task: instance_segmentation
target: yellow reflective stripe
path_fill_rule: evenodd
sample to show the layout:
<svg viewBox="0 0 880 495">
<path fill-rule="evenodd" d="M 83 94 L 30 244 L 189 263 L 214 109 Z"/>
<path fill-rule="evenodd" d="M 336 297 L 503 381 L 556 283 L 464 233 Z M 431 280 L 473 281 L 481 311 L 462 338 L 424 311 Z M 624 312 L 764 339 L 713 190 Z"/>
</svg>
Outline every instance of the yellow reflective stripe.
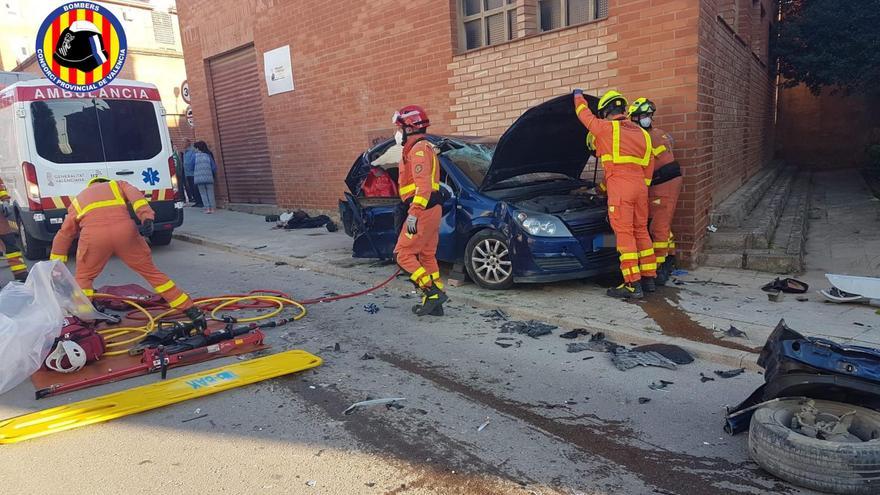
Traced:
<svg viewBox="0 0 880 495">
<path fill-rule="evenodd" d="M 652 179 L 648 178 L 645 178 L 644 181 L 646 185 L 646 186 L 650 186 L 652 182 Z"/>
<path fill-rule="evenodd" d="M 410 192 L 414 191 L 416 188 L 415 182 L 410 184 L 406 185 L 399 188 L 399 193 L 401 196 Z"/>
<path fill-rule="evenodd" d="M 75 197 L 71 201 L 71 203 L 74 207 L 77 213 L 77 218 L 81 217 L 82 213 L 83 213 L 78 201 Z"/>
<path fill-rule="evenodd" d="M 438 271 L 431 274 L 431 278 L 434 280 L 436 280 L 440 278 L 440 272 Z"/>
<path fill-rule="evenodd" d="M 587 108 L 587 105 L 582 103 L 576 109 L 576 115 L 579 115 L 583 110 Z"/>
<path fill-rule="evenodd" d="M 646 264 L 642 264 L 640 265 L 640 269 L 644 271 L 649 271 L 656 270 L 657 268 L 657 264 L 655 263 L 650 263 Z"/>
<path fill-rule="evenodd" d="M 638 266 L 633 266 L 633 267 L 625 269 L 622 270 L 622 274 L 625 275 L 639 274 L 640 270 Z"/>
<path fill-rule="evenodd" d="M 654 255 L 655 253 L 653 248 L 649 248 L 649 249 L 638 252 L 639 258 L 642 258 Z"/>
<path fill-rule="evenodd" d="M 140 199 L 135 201 L 132 205 L 133 209 L 136 211 L 141 208 L 149 205 L 148 201 L 145 199 Z"/>
<path fill-rule="evenodd" d="M 430 276 L 425 276 L 420 279 L 419 284 L 423 286 L 426 286 L 431 280 Z"/>
<path fill-rule="evenodd" d="M 444 289 L 444 284 L 438 280 L 434 280 L 433 284 L 437 289 L 442 290 Z"/>
<path fill-rule="evenodd" d="M 655 242 L 654 241 L 653 246 L 655 249 L 667 248 L 669 243 L 667 242 Z"/>
<path fill-rule="evenodd" d="M 439 191 L 439 182 L 435 182 L 435 177 L 439 177 L 437 170 L 438 162 L 436 153 L 432 153 L 432 167 L 431 182 L 433 191 Z"/>
<path fill-rule="evenodd" d="M 169 304 L 171 308 L 176 308 L 180 306 L 186 302 L 189 298 L 190 297 L 186 294 L 182 294 L 182 295 L 170 302 Z"/>
<path fill-rule="evenodd" d="M 420 150 L 415 153 L 415 156 L 423 157 L 424 155 L 424 151 Z"/>
<path fill-rule="evenodd" d="M 423 267 L 421 267 L 411 274 L 410 279 L 414 282 L 416 282 L 425 272 L 426 274 L 426 269 Z"/>
<path fill-rule="evenodd" d="M 95 291 L 92 289 L 82 289 L 83 294 L 87 296 L 87 297 L 91 297 L 93 296 Z"/>
<path fill-rule="evenodd" d="M 656 260 L 658 265 L 664 263 L 666 260 L 666 256 L 657 256 Z"/>
<path fill-rule="evenodd" d="M 118 201 L 124 201 L 123 197 L 120 191 L 118 183 L 115 181 L 110 181 L 109 184 L 110 187 L 115 199 Z"/>
<path fill-rule="evenodd" d="M 8 259 L 16 258 L 21 256 L 22 253 L 20 252 L 21 251 L 17 252 L 8 253 L 4 256 Z"/>
<path fill-rule="evenodd" d="M 421 207 L 426 207 L 428 203 L 428 199 L 417 195 L 413 197 L 413 204 L 417 204 L 423 206 Z"/>
<path fill-rule="evenodd" d="M 169 281 L 165 283 L 158 286 L 154 287 L 155 291 L 160 293 L 169 291 L 171 289 L 175 287 L 175 283 L 173 281 L 169 280 Z"/>
<path fill-rule="evenodd" d="M 649 134 L 644 129 L 640 129 L 646 139 L 646 149 L 644 157 L 640 158 L 635 156 L 621 155 L 620 150 L 620 121 L 612 120 L 613 134 L 613 141 L 612 156 L 603 155 L 602 159 L 606 161 L 606 157 L 610 158 L 612 162 L 617 164 L 630 163 L 636 164 L 645 167 L 649 165 L 651 156 L 652 144 Z"/>
<path fill-rule="evenodd" d="M 599 189 L 602 191 L 607 191 L 607 187 L 605 183 L 603 182 L 599 184 Z"/>
<path fill-rule="evenodd" d="M 0 190 L 0 198 L 2 198 L 9 197 L 9 193 L 5 190 Z"/>
<path fill-rule="evenodd" d="M 50 255 L 50 261 L 54 261 L 57 260 L 63 262 L 61 263 L 65 263 L 69 260 L 67 255 L 54 254 L 54 253 Z"/>
<path fill-rule="evenodd" d="M 676 245 L 674 241 L 670 241 L 669 244 L 669 248 L 672 249 L 676 247 Z"/>
<path fill-rule="evenodd" d="M 621 253 L 620 257 L 620 261 L 634 260 L 638 260 L 638 254 L 633 252 L 634 253 Z"/>
<path fill-rule="evenodd" d="M 24 264 L 17 264 L 19 265 L 14 265 L 9 268 L 13 271 L 20 271 L 27 270 L 27 266 Z"/>
<path fill-rule="evenodd" d="M 658 147 L 653 149 L 653 153 L 655 157 L 667 151 L 667 148 L 664 146 L 666 145 L 662 145 Z"/>
</svg>

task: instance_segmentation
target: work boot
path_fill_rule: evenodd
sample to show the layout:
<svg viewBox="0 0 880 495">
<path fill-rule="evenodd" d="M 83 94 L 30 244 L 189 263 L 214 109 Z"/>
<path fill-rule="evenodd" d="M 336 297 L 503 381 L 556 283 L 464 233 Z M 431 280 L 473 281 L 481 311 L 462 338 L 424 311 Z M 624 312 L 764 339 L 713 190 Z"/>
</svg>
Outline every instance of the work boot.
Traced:
<svg viewBox="0 0 880 495">
<path fill-rule="evenodd" d="M 638 281 L 634 283 L 626 283 L 614 288 L 609 288 L 606 293 L 608 296 L 621 299 L 640 299 L 644 297 L 641 285 Z"/>
<path fill-rule="evenodd" d="M 655 284 L 658 286 L 665 286 L 669 279 L 669 272 L 667 269 L 666 261 L 658 267 L 657 271 L 657 275 L 655 279 Z"/>
<path fill-rule="evenodd" d="M 191 307 L 184 312 L 185 316 L 187 316 L 192 322 L 195 329 L 201 332 L 207 329 L 207 323 L 205 315 L 201 310 L 196 307 Z"/>
<path fill-rule="evenodd" d="M 641 281 L 641 285 L 643 290 L 648 293 L 652 293 L 656 291 L 656 285 L 654 277 L 642 277 Z"/>
<path fill-rule="evenodd" d="M 441 290 L 433 286 L 424 289 L 425 297 L 424 302 L 415 313 L 418 316 L 432 315 L 439 316 L 443 315 L 442 304 L 449 300 L 448 296 Z"/>
</svg>

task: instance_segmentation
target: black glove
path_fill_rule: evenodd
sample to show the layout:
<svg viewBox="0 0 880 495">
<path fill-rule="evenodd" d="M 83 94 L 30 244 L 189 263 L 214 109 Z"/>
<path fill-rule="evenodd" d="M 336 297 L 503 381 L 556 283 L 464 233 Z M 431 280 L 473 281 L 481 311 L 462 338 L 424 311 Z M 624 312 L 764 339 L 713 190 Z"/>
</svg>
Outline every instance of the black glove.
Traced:
<svg viewBox="0 0 880 495">
<path fill-rule="evenodd" d="M 4 202 L 0 203 L 0 214 L 5 217 L 9 219 L 14 218 L 14 212 L 12 207 L 9 203 L 4 201 Z"/>
<path fill-rule="evenodd" d="M 139 228 L 139 234 L 145 237 L 149 237 L 153 235 L 154 231 L 154 224 L 153 220 L 148 219 L 143 221 Z"/>
</svg>

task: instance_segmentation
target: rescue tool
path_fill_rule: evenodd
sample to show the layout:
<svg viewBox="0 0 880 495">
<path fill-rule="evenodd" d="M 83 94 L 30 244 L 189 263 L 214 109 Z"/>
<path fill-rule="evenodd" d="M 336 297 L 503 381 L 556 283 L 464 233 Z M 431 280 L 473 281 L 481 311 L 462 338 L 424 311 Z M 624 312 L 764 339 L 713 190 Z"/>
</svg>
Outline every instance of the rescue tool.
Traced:
<svg viewBox="0 0 880 495">
<path fill-rule="evenodd" d="M 184 376 L 70 404 L 60 406 L 0 421 L 0 444 L 9 444 L 106 421 L 181 402 L 319 366 L 322 362 L 321 358 L 301 350 L 291 350 L 280 353 Z"/>
</svg>

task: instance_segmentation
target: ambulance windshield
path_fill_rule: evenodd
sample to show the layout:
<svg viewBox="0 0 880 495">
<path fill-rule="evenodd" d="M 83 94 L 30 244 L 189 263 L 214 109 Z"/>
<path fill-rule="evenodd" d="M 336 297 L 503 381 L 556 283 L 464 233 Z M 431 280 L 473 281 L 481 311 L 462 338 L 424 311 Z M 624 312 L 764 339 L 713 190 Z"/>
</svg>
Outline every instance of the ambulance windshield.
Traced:
<svg viewBox="0 0 880 495">
<path fill-rule="evenodd" d="M 157 156 L 162 150 L 159 124 L 153 103 L 145 101 L 98 99 L 57 99 L 30 103 L 36 149 L 40 157 L 55 163 L 86 163 L 146 160 Z"/>
</svg>

